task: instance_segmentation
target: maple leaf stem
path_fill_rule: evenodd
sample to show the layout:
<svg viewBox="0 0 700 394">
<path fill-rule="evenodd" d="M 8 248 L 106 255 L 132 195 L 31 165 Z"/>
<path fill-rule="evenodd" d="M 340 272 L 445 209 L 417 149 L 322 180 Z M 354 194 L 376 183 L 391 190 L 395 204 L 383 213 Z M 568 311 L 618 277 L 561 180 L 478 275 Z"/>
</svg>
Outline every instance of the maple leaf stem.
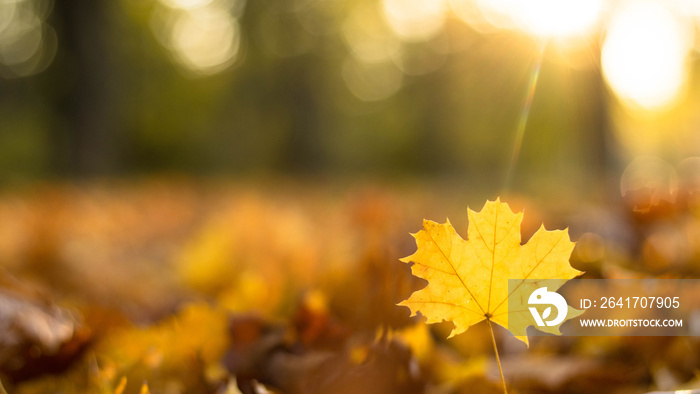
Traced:
<svg viewBox="0 0 700 394">
<path fill-rule="evenodd" d="M 505 380 L 500 359 L 495 338 L 493 327 L 491 322 L 489 318 L 486 319 L 490 330 L 492 342 L 494 350 L 499 371 L 503 389 L 504 394 L 508 394 Z"/>
</svg>

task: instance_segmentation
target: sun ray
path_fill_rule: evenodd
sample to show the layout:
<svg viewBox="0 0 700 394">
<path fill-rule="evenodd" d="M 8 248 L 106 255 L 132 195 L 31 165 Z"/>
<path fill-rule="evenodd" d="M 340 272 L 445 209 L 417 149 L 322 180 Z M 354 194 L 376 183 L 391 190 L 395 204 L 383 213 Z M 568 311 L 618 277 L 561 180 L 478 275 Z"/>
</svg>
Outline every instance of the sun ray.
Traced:
<svg viewBox="0 0 700 394">
<path fill-rule="evenodd" d="M 505 183 L 503 189 L 506 193 L 511 186 L 512 178 L 521 150 L 525 132 L 538 82 L 547 41 L 542 39 L 537 55 L 528 85 L 527 95 L 517 124 L 515 139 L 505 179 Z"/>
</svg>

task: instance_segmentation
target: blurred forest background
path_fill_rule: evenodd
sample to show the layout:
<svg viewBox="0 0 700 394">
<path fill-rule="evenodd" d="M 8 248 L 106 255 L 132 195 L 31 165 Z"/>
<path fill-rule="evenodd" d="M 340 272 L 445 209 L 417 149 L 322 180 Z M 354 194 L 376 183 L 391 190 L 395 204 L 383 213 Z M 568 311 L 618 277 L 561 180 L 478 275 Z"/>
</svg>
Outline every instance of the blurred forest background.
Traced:
<svg viewBox="0 0 700 394">
<path fill-rule="evenodd" d="M 264 392 L 262 385 L 285 392 L 358 392 L 357 382 L 371 382 L 376 392 L 499 392 L 488 333 L 478 326 L 447 342 L 448 325 L 428 328 L 395 304 L 423 286 L 398 259 L 415 251 L 409 232 L 417 231 L 423 218 L 441 221 L 448 215 L 460 233 L 466 228 L 466 205 L 476 210 L 499 195 L 517 211 L 527 208 L 523 241 L 543 223 L 548 229 L 569 227 L 576 246 L 571 263 L 591 278 L 650 277 L 698 277 L 700 265 L 700 2 L 691 0 L 75 0 L 0 0 L 0 300 L 4 300 L 0 328 L 0 380 L 15 392 L 136 392 L 145 381 L 153 392 Z M 686 338 L 535 338 L 526 352 L 498 333 L 506 376 L 514 392 L 589 392 L 603 387 L 622 393 L 700 386 L 700 342 Z M 360 376 L 365 379 L 329 380 L 328 376 Z"/>
<path fill-rule="evenodd" d="M 618 171 L 637 154 L 653 154 L 675 162 L 698 153 L 696 61 L 698 41 L 693 39 L 699 7 L 692 0 L 627 7 L 616 1 L 567 2 L 566 6 L 543 0 L 524 6 L 507 1 L 447 0 L 376 1 L 308 0 L 247 2 L 243 0 L 79 1 L 64 3 L 47 0 L 3 0 L 0 4 L 0 118 L 0 179 L 5 184 L 35 180 L 173 172 L 207 175 L 320 174 L 332 176 L 450 176 L 479 189 L 504 180 L 518 144 L 517 186 L 534 191 L 544 182 L 583 193 Z M 526 103 L 534 73 L 538 77 L 531 108 Z M 520 149 L 518 129 L 526 119 L 526 134 Z M 633 106 L 620 108 L 611 90 Z M 601 68 L 601 52 L 610 54 Z M 606 37 L 610 25 L 616 29 Z"/>
<path fill-rule="evenodd" d="M 476 188 L 501 187 L 511 160 L 533 73 L 542 63 L 515 177 L 516 186 L 536 190 L 541 182 L 580 192 L 589 190 L 639 151 L 621 144 L 610 123 L 617 107 L 600 69 L 601 28 L 613 3 L 594 1 L 577 11 L 572 22 L 546 0 L 532 3 L 543 15 L 531 17 L 505 1 L 377 1 L 307 0 L 246 2 L 242 0 L 83 1 L 5 0 L 0 5 L 0 118 L 0 179 L 7 185 L 36 180 L 179 172 L 201 175 L 302 175 L 406 177 L 448 176 Z M 659 73 L 684 72 L 683 87 L 691 87 L 693 42 L 682 42 L 684 52 L 668 54 L 667 45 L 647 48 L 649 59 L 682 56 L 683 70 L 663 69 Z M 660 154 L 676 160 L 698 147 L 684 136 L 647 153 Z M 693 127 L 694 111 L 687 110 L 685 116 L 657 128 L 658 138 Z M 687 40 L 672 29 L 694 29 L 691 16 L 683 15 L 685 25 L 671 26 L 670 39 Z M 542 22 L 555 36 L 540 55 L 543 38 L 536 29 Z M 698 89 L 687 89 L 685 99 L 693 101 Z M 674 9 L 665 17 L 673 22 L 679 17 Z M 629 30 L 621 41 L 638 39 Z"/>
</svg>

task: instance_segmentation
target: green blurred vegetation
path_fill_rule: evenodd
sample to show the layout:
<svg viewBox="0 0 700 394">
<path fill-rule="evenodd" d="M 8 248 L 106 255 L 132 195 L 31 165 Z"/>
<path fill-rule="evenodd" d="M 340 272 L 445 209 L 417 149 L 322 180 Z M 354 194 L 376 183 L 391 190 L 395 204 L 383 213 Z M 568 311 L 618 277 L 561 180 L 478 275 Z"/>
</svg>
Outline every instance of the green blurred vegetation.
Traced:
<svg viewBox="0 0 700 394">
<path fill-rule="evenodd" d="M 231 66 L 207 76 L 182 66 L 171 50 L 158 41 L 159 21 L 171 18 L 167 2 L 122 0 L 117 2 L 83 0 L 53 3 L 45 23 L 53 28 L 58 41 L 54 60 L 40 74 L 0 79 L 0 181 L 7 182 L 174 172 L 201 175 L 303 175 L 456 178 L 461 184 L 501 188 L 513 153 L 516 131 L 524 108 L 530 77 L 536 66 L 540 40 L 516 30 L 482 34 L 449 12 L 440 31 L 425 41 L 409 42 L 388 36 L 399 47 L 401 59 L 382 64 L 383 69 L 373 75 L 369 66 L 355 59 L 347 37 L 348 19 L 357 9 L 379 7 L 377 0 L 351 1 L 336 0 L 227 2 L 229 14 L 237 15 L 240 46 Z M 607 93 L 594 56 L 574 67 L 561 61 L 561 54 L 547 48 L 516 172 L 516 187 L 537 189 L 543 183 L 577 191 L 606 172 Z M 358 97 L 347 82 L 356 77 L 364 80 L 365 96 Z M 400 85 L 392 94 L 370 89 L 398 78 Z M 370 15 L 361 20 L 370 24 Z"/>
</svg>

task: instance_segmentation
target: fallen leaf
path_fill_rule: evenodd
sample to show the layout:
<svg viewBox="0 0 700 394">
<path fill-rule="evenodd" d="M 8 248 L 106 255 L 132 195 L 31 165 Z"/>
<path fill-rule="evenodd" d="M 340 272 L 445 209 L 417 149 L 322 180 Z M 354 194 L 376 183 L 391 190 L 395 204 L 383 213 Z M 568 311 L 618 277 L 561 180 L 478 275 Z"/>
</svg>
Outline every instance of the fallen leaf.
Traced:
<svg viewBox="0 0 700 394">
<path fill-rule="evenodd" d="M 62 372 L 70 366 L 72 362 L 78 359 L 90 342 L 92 335 L 89 329 L 83 326 L 74 314 L 57 306 L 48 300 L 39 298 L 0 286 L 0 373 L 12 382 L 18 382 L 48 373 Z"/>
<path fill-rule="evenodd" d="M 525 245 L 521 245 L 520 227 L 523 212 L 514 214 L 506 203 L 497 201 L 487 201 L 481 212 L 468 211 L 469 224 L 467 240 L 462 240 L 448 220 L 444 225 L 426 219 L 423 223 L 424 229 L 413 235 L 416 240 L 417 252 L 400 260 L 414 263 L 411 268 L 413 274 L 428 281 L 428 285 L 399 304 L 410 308 L 412 317 L 419 312 L 426 317 L 428 323 L 437 323 L 447 319 L 455 324 L 450 337 L 465 331 L 471 326 L 487 319 L 508 329 L 521 340 L 527 344 L 526 328 L 533 323 L 522 314 L 528 312 L 526 297 L 518 297 L 518 319 L 509 325 L 509 279 L 521 279 L 518 289 L 529 293 L 537 288 L 523 281 L 530 279 L 559 279 L 557 288 L 567 280 L 583 273 L 571 267 L 568 260 L 574 246 L 569 238 L 567 230 L 546 231 L 543 225 Z M 568 319 L 583 312 L 569 307 Z M 559 334 L 558 326 L 548 327 L 543 331 Z"/>
<path fill-rule="evenodd" d="M 127 379 L 124 375 L 120 380 L 120 381 L 117 387 L 115 388 L 114 393 L 115 394 L 123 394 L 127 384 Z"/>
<path fill-rule="evenodd" d="M 114 376 L 124 376 L 131 382 L 147 382 L 149 391 L 164 392 L 170 381 L 176 381 L 189 388 L 188 392 L 208 392 L 220 382 L 207 380 L 206 371 L 218 365 L 229 344 L 227 333 L 228 327 L 228 313 L 221 308 L 210 306 L 202 301 L 181 306 L 180 311 L 174 316 L 150 327 L 124 327 L 114 331 L 93 349 L 101 368 L 114 368 Z M 127 392 L 136 392 L 135 387 L 129 386 Z"/>
<path fill-rule="evenodd" d="M 598 357 L 594 357 L 571 354 L 560 355 L 523 353 L 518 355 L 506 355 L 501 360 L 507 381 L 523 393 L 589 393 L 594 392 L 633 393 L 642 392 L 634 383 L 645 375 L 644 369 L 624 361 L 604 360 Z M 493 380 L 498 380 L 498 367 L 492 363 L 489 369 L 488 376 Z"/>
</svg>

